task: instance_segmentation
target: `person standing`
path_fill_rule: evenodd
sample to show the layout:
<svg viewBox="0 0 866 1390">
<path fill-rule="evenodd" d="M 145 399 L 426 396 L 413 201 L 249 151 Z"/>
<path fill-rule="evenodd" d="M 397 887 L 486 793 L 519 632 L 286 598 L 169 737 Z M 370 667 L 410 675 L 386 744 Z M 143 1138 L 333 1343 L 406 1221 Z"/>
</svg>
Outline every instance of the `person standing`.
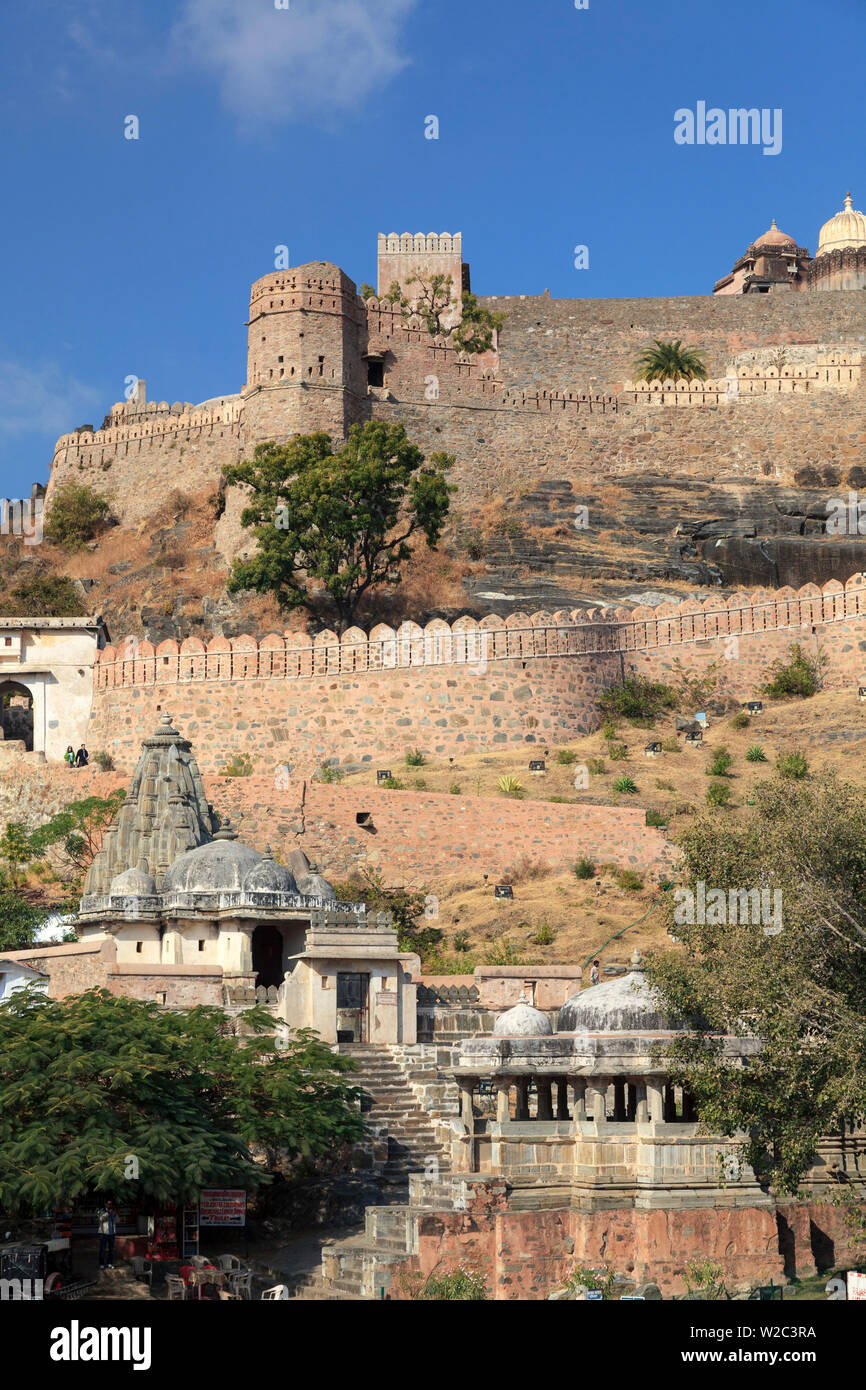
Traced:
<svg viewBox="0 0 866 1390">
<path fill-rule="evenodd" d="M 97 1215 L 97 1228 L 99 1239 L 99 1270 L 114 1269 L 114 1247 L 116 1223 L 116 1210 L 112 1199 L 108 1198 L 103 1206 L 99 1208 Z"/>
<path fill-rule="evenodd" d="M 599 983 L 600 978 L 599 961 L 594 959 L 590 973 L 590 984 L 595 985 Z"/>
<path fill-rule="evenodd" d="M 83 742 L 75 756 L 75 767 L 87 767 L 89 760 L 89 754 Z"/>
<path fill-rule="evenodd" d="M 74 767 L 76 760 L 74 751 L 72 746 L 69 745 L 64 755 L 64 760 L 69 767 Z"/>
</svg>

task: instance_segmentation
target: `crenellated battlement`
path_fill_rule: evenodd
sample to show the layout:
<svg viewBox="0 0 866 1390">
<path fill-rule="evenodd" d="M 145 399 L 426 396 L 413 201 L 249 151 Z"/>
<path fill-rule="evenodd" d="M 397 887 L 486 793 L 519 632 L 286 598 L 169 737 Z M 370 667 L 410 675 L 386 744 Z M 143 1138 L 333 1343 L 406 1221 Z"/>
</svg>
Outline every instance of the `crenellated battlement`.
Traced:
<svg viewBox="0 0 866 1390">
<path fill-rule="evenodd" d="M 479 668 L 497 662 L 604 656 L 826 624 L 866 616 L 866 575 L 860 574 L 843 585 L 835 580 L 819 586 L 736 594 L 727 600 L 709 597 L 702 605 L 691 600 L 659 606 L 510 614 L 505 620 L 493 614 L 478 621 L 464 616 L 451 625 L 436 618 L 423 627 L 408 621 L 396 629 L 380 623 L 367 633 L 355 626 L 340 636 L 326 629 L 311 640 L 301 633 L 270 634 L 259 641 L 253 636 L 215 637 L 207 643 L 196 637 L 153 644 L 131 636 L 98 652 L 94 683 L 97 689 L 202 681 L 299 680 L 434 667 Z"/>
</svg>

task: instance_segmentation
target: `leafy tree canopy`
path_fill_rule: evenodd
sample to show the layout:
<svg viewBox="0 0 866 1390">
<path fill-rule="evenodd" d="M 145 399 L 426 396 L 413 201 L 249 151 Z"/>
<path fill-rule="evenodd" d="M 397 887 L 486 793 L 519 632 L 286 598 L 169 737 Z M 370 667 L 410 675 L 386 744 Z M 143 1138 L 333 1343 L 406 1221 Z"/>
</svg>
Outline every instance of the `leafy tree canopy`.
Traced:
<svg viewBox="0 0 866 1390">
<path fill-rule="evenodd" d="M 61 873 L 66 875 L 72 888 L 78 887 L 102 842 L 104 832 L 114 819 L 126 795 L 125 789 L 117 788 L 106 797 L 91 796 L 72 803 L 44 824 L 28 834 L 25 840 L 27 857 L 31 860 L 40 858 L 53 848 L 59 860 Z M 22 827 L 11 822 L 6 833 L 20 833 Z"/>
<path fill-rule="evenodd" d="M 11 589 L 2 599 L 2 611 L 9 616 L 45 616 L 65 617 L 84 616 L 86 609 L 73 582 L 67 575 L 41 574 L 25 580 Z"/>
<path fill-rule="evenodd" d="M 339 632 L 349 626 L 361 596 L 376 585 L 401 582 L 400 567 L 411 555 L 410 539 L 417 534 L 435 549 L 448 513 L 450 491 L 445 474 L 455 460 L 445 453 L 432 454 L 428 465 L 419 449 L 409 442 L 403 426 L 374 421 L 352 427 L 346 445 L 334 454 L 330 437 L 323 432 L 296 437 L 286 445 L 259 444 L 253 459 L 223 471 L 227 482 L 245 484 L 252 492 L 242 516 L 242 524 L 252 529 L 259 546 L 250 560 L 235 562 L 227 587 L 231 593 L 248 589 L 272 594 L 284 610 L 306 607 L 324 619 L 334 611 Z"/>
<path fill-rule="evenodd" d="M 65 550 L 72 552 L 79 550 L 102 530 L 110 517 L 110 501 L 87 484 L 79 485 L 69 482 L 60 486 L 53 496 L 44 528 L 45 536 Z"/>
<path fill-rule="evenodd" d="M 723 925 L 682 922 L 682 903 L 666 902 L 672 929 L 684 947 L 650 960 L 647 972 L 676 1014 L 701 1021 L 669 1051 L 675 1079 L 692 1090 L 706 1131 L 727 1136 L 748 1132 L 742 1156 L 781 1191 L 794 1192 L 811 1162 L 818 1140 L 866 1108 L 866 807 L 861 790 L 827 773 L 805 784 L 777 779 L 757 785 L 752 817 L 744 823 L 707 815 L 682 835 L 686 886 L 694 889 L 699 882 L 725 891 L 759 889 L 781 893 L 781 932 L 764 930 L 768 922 L 738 925 L 730 919 Z M 760 1039 L 760 1051 L 743 1067 L 725 1055 L 717 1036 L 723 1032 Z"/>
<path fill-rule="evenodd" d="M 379 870 L 364 868 L 359 874 L 344 882 L 334 885 L 338 900 L 345 902 L 365 902 L 370 913 L 386 911 L 392 913 L 398 938 L 398 950 L 418 953 L 423 959 L 443 940 L 443 932 L 435 924 L 435 918 L 428 915 L 433 905 L 430 896 L 421 891 L 403 886 L 387 887 Z"/>
<path fill-rule="evenodd" d="M 700 349 L 682 348 L 682 340 L 655 340 L 654 345 L 643 350 L 636 359 L 634 365 L 636 380 L 654 381 L 705 380 L 708 374 L 704 359 L 706 354 Z"/>
<path fill-rule="evenodd" d="M 206 1007 L 169 1011 L 97 989 L 65 1000 L 50 1000 L 24 989 L 0 1007 L 0 1205 L 12 1211 L 35 1211 L 79 1197 L 110 1196 L 119 1201 L 193 1201 L 204 1185 L 255 1187 L 270 1180 L 266 1169 L 253 1157 L 253 1145 L 292 1158 L 319 1156 L 362 1137 L 363 1124 L 357 1104 L 360 1091 L 346 1082 L 353 1063 L 336 1055 L 308 1029 L 290 1035 L 286 1049 L 275 1048 L 273 1019 L 260 1009 L 243 1014 L 244 1037 L 235 1037 L 222 1009 Z"/>
<path fill-rule="evenodd" d="M 476 296 L 464 290 L 459 300 L 455 297 L 453 279 L 450 275 L 434 274 L 427 279 L 418 273 L 405 282 L 413 291 L 411 297 L 404 295 L 398 282 L 394 281 L 384 299 L 400 307 L 404 318 L 420 318 L 431 336 L 444 338 L 460 351 L 468 355 L 477 355 L 492 349 L 495 333 L 503 326 L 505 315 L 488 310 L 480 305 Z M 363 285 L 362 292 L 369 287 Z"/>
<path fill-rule="evenodd" d="M 6 875 L 0 875 L 0 953 L 26 949 L 34 944 L 36 933 L 55 909 L 43 903 L 34 900 L 32 896 L 11 885 Z"/>
</svg>

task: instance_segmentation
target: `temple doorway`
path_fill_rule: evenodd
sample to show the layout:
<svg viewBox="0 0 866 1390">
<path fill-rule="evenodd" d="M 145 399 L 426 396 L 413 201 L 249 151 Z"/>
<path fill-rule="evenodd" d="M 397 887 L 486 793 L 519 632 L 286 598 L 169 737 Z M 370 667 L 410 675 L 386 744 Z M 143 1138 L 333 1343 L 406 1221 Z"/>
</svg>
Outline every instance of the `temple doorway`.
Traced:
<svg viewBox="0 0 866 1390">
<path fill-rule="evenodd" d="M 283 981 L 285 973 L 283 966 L 283 937 L 278 928 L 268 923 L 258 925 L 253 932 L 252 941 L 252 957 L 253 969 L 256 973 L 256 987 L 274 987 L 279 988 Z"/>
<path fill-rule="evenodd" d="M 369 1039 L 369 973 L 353 972 L 337 972 L 337 1043 L 366 1043 Z"/>
<path fill-rule="evenodd" d="M 0 723 L 4 740 L 23 740 L 26 752 L 32 752 L 34 745 L 34 721 L 33 698 L 29 689 L 19 683 L 5 680 L 0 687 Z"/>
</svg>

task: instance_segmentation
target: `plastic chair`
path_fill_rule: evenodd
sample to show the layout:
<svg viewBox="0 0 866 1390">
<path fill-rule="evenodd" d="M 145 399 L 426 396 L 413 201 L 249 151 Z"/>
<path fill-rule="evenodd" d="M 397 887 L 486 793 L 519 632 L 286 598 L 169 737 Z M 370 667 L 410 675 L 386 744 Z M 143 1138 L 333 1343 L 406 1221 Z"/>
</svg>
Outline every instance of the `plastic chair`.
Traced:
<svg viewBox="0 0 866 1390">
<path fill-rule="evenodd" d="M 186 1286 L 181 1278 L 175 1275 L 166 1275 L 166 1283 L 168 1290 L 168 1295 L 169 1301 L 176 1299 L 183 1301 L 186 1299 Z"/>
<path fill-rule="evenodd" d="M 252 1272 L 230 1271 L 228 1277 L 231 1291 L 237 1294 L 242 1298 L 249 1299 L 251 1295 Z"/>
<path fill-rule="evenodd" d="M 153 1272 L 152 1262 L 141 1256 L 133 1256 L 131 1261 L 136 1278 L 140 1281 L 147 1282 L 152 1288 Z"/>
<path fill-rule="evenodd" d="M 223 1272 L 228 1273 L 235 1271 L 242 1271 L 243 1267 L 241 1262 L 238 1257 L 232 1254 L 224 1254 L 217 1257 L 217 1262 L 218 1266 Z"/>
<path fill-rule="evenodd" d="M 261 1295 L 261 1301 L 267 1301 L 288 1300 L 289 1295 L 287 1285 L 279 1284 L 263 1291 Z"/>
</svg>

